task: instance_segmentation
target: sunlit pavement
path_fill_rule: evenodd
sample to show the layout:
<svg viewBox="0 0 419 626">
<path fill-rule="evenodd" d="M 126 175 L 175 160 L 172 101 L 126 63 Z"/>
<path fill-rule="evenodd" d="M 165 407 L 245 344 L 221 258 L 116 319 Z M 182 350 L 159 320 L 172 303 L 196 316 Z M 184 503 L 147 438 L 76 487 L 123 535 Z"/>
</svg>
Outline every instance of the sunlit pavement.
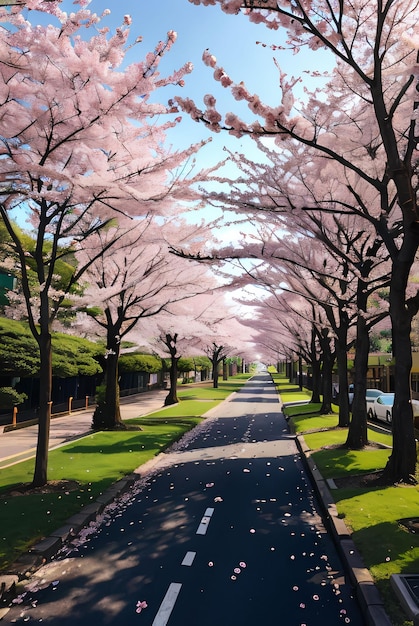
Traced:
<svg viewBox="0 0 419 626">
<path fill-rule="evenodd" d="M 37 439 L 38 425 L 31 425 L 3 433 L 3 427 L 0 427 L 0 467 L 4 467 L 27 458 L 35 457 Z M 81 411 L 76 411 L 62 417 L 56 417 L 51 420 L 49 448 L 53 449 L 82 436 L 90 431 L 94 407 Z M 168 391 L 156 390 L 139 394 L 121 399 L 121 411 L 122 419 L 131 419 L 162 408 Z"/>
<path fill-rule="evenodd" d="M 51 624 L 96 624 L 160 626 L 238 626 L 244 625 L 319 626 L 344 624 L 363 625 L 364 621 L 333 542 L 322 522 L 317 503 L 293 438 L 279 409 L 278 396 L 268 374 L 252 378 L 237 394 L 211 411 L 211 417 L 184 438 L 180 445 L 163 455 L 150 473 L 105 510 L 101 520 L 87 529 L 53 561 L 36 572 L 26 593 L 3 619 L 5 623 L 29 621 Z"/>
</svg>

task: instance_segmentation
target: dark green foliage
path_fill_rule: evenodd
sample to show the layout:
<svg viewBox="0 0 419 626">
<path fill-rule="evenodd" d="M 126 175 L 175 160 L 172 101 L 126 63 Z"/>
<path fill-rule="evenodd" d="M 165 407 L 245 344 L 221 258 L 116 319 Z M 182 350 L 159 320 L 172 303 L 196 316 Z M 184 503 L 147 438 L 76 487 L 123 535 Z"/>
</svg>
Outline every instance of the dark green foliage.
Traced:
<svg viewBox="0 0 419 626">
<path fill-rule="evenodd" d="M 36 342 L 32 336 L 27 325 L 24 323 L 4 318 L 0 318 L 0 371 L 3 376 L 19 376 L 23 377 L 36 376 L 39 370 L 39 363 L 38 348 Z"/>
<path fill-rule="evenodd" d="M 54 333 L 52 339 L 53 349 L 52 360 L 54 376 L 65 377 L 80 375 L 93 375 L 102 371 L 97 358 L 103 353 L 103 349 L 96 344 L 85 339 L 60 333 Z"/>
<path fill-rule="evenodd" d="M 25 323 L 0 317 L 0 371 L 2 376 L 17 376 L 24 377 L 37 376 L 39 372 L 39 350 L 36 342 Z M 97 359 L 104 349 L 99 345 L 82 338 L 54 332 L 52 340 L 53 346 L 53 376 L 66 377 L 79 375 L 93 375 L 102 371 Z"/>
<path fill-rule="evenodd" d="M 194 356 L 193 359 L 197 371 L 201 371 L 205 369 L 211 369 L 212 365 L 210 359 L 206 356 Z"/>
<path fill-rule="evenodd" d="M 133 354 L 126 354 L 121 356 L 119 360 L 119 372 L 137 372 L 156 373 L 162 369 L 162 364 L 161 359 L 152 355 L 131 353 Z"/>
<path fill-rule="evenodd" d="M 178 360 L 178 371 L 182 373 L 186 373 L 192 371 L 194 371 L 195 367 L 194 362 L 192 358 L 182 357 Z"/>
<path fill-rule="evenodd" d="M 19 393 L 11 387 L 0 387 L 0 409 L 10 409 L 24 402 L 27 397 L 25 393 Z"/>
</svg>

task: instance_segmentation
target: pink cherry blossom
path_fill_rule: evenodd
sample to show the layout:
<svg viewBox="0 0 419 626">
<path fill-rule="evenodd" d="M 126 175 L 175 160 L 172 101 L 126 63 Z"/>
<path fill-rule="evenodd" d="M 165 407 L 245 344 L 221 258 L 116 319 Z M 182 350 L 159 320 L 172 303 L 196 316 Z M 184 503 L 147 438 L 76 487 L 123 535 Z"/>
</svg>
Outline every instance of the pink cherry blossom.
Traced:
<svg viewBox="0 0 419 626">
<path fill-rule="evenodd" d="M 148 606 L 146 601 L 138 601 L 136 607 L 136 613 L 141 613 L 142 611 L 143 610 L 147 608 L 147 606 Z"/>
</svg>

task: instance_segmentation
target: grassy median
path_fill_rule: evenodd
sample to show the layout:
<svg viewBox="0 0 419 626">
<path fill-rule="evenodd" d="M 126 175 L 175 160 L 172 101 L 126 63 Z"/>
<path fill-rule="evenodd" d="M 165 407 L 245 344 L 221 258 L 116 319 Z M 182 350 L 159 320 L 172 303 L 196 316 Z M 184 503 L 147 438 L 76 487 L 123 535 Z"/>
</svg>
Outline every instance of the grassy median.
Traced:
<svg viewBox="0 0 419 626">
<path fill-rule="evenodd" d="M 127 421 L 134 426 L 140 426 L 141 430 L 134 430 L 94 433 L 49 452 L 48 474 L 49 482 L 56 485 L 56 490 L 46 489 L 44 493 L 28 493 L 22 488 L 33 480 L 34 460 L 30 459 L 1 469 L 0 476 L 0 570 L 4 569 L 32 545 L 58 528 L 85 505 L 93 501 L 112 484 L 158 454 L 199 423 L 205 413 L 243 385 L 249 375 L 241 375 L 219 383 L 218 390 L 207 386 L 187 386 L 179 391 L 180 403 L 143 417 Z"/>
<path fill-rule="evenodd" d="M 295 432 L 303 435 L 318 468 L 325 479 L 333 479 L 337 488 L 331 491 L 340 516 L 352 532 L 352 537 L 380 591 L 390 618 L 394 626 L 412 625 L 401 608 L 390 586 L 390 574 L 399 574 L 419 573 L 419 535 L 409 531 L 404 522 L 419 517 L 419 486 L 385 486 L 374 484 L 373 476 L 384 468 L 391 452 L 392 436 L 370 428 L 367 435 L 371 444 L 366 450 L 356 451 L 344 448 L 348 429 L 338 427 L 337 406 L 336 413 L 329 415 L 319 415 L 319 405 L 306 404 L 302 406 L 284 406 L 284 412 L 288 415 L 290 426 Z M 302 392 L 275 376 L 283 404 L 311 398 L 309 392 Z M 367 476 L 371 480 L 363 482 Z"/>
</svg>

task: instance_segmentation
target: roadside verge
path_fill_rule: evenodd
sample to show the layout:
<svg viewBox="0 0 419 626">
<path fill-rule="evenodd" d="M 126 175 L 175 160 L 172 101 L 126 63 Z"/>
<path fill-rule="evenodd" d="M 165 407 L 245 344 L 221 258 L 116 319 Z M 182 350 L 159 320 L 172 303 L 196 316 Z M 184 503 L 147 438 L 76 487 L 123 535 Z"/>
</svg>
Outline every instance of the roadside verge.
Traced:
<svg viewBox="0 0 419 626">
<path fill-rule="evenodd" d="M 375 584 L 370 572 L 365 566 L 364 562 L 351 537 L 351 533 L 344 522 L 338 515 L 337 508 L 327 484 L 327 481 L 323 478 L 310 454 L 311 451 L 302 435 L 296 435 L 296 442 L 307 468 L 334 540 L 346 565 L 355 592 L 366 618 L 368 626 L 393 626 L 385 610 L 383 601 Z"/>
</svg>

